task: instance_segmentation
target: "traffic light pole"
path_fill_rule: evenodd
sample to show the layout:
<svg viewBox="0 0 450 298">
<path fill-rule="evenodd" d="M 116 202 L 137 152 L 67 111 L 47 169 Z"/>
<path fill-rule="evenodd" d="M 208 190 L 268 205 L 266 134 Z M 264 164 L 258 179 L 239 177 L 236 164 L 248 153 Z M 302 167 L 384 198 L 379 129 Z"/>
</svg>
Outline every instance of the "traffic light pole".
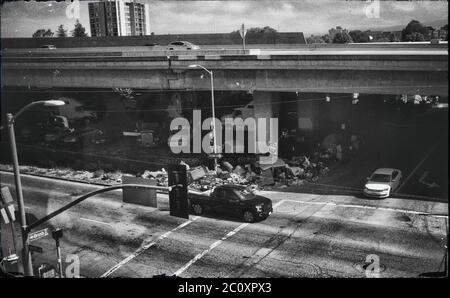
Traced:
<svg viewBox="0 0 450 298">
<path fill-rule="evenodd" d="M 168 165 L 168 184 L 170 188 L 169 197 L 170 215 L 187 219 L 189 218 L 189 205 L 188 200 L 187 177 L 187 171 L 185 165 Z"/>
<path fill-rule="evenodd" d="M 101 193 L 107 192 L 112 190 L 121 189 L 127 187 L 135 187 L 148 188 L 158 190 L 169 191 L 172 189 L 169 187 L 165 187 L 148 185 L 134 184 L 122 184 L 118 185 L 115 185 L 96 190 L 88 193 L 79 197 L 73 201 L 38 220 L 32 223 L 26 227 L 27 234 L 37 227 L 46 222 L 65 211 L 74 206 L 80 203 L 88 198 Z"/>
<path fill-rule="evenodd" d="M 215 109 L 214 90 L 214 82 L 213 71 L 210 71 L 211 89 L 211 100 L 212 104 L 213 132 L 213 151 L 216 156 L 217 154 L 217 148 L 216 144 L 217 140 L 216 135 L 216 126 Z M 217 164 L 217 158 L 215 155 L 214 162 L 214 170 L 217 175 L 218 162 Z"/>
<path fill-rule="evenodd" d="M 61 228 L 60 230 L 59 228 L 52 232 L 52 237 L 54 238 L 56 246 L 57 252 L 57 265 L 59 273 L 60 278 L 64 278 L 63 269 L 61 253 L 61 250 L 60 243 L 59 239 L 63 237 L 63 233 Z"/>
</svg>

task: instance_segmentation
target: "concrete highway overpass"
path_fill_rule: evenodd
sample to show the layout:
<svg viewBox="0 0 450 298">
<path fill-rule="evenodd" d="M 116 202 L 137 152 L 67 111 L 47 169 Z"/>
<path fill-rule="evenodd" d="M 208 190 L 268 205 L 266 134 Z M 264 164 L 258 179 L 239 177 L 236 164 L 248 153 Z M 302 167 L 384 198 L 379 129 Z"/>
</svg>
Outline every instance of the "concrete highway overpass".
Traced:
<svg viewBox="0 0 450 298">
<path fill-rule="evenodd" d="M 8 89 L 34 89 L 95 88 L 130 88 L 135 90 L 180 91 L 182 99 L 190 93 L 198 91 L 209 91 L 211 87 L 209 75 L 200 69 L 188 68 L 192 64 L 200 64 L 214 72 L 214 90 L 248 92 L 253 94 L 255 118 L 280 117 L 280 99 L 283 93 L 293 93 L 297 101 L 297 112 L 301 129 L 314 129 L 318 127 L 319 103 L 306 100 L 302 93 L 338 93 L 432 95 L 448 96 L 448 58 L 447 45 L 416 44 L 408 45 L 377 45 L 369 46 L 363 45 L 341 46 L 304 46 L 296 48 L 276 48 L 250 49 L 243 53 L 242 49 L 213 47 L 195 51 L 166 51 L 164 47 L 155 48 L 149 47 L 125 48 L 121 47 L 47 50 L 43 49 L 28 49 L 6 50 L 2 51 L 2 87 Z M 267 131 L 267 135 L 275 133 Z"/>
<path fill-rule="evenodd" d="M 306 92 L 398 94 L 429 94 L 446 96 L 448 92 L 448 58 L 447 45 L 402 45 L 381 47 L 381 45 L 341 47 L 334 45 L 330 47 L 303 46 L 298 48 L 275 49 L 251 49 L 243 53 L 241 49 L 211 47 L 198 51 L 166 51 L 163 47 L 155 48 L 143 47 L 127 48 L 121 47 L 47 50 L 43 49 L 28 49 L 4 50 L 2 54 L 2 87 L 53 88 L 73 87 L 78 88 L 111 88 L 118 87 L 138 89 L 167 90 L 210 90 L 210 82 L 207 76 L 200 78 L 202 70 L 187 68 L 191 64 L 200 64 L 214 71 L 214 84 L 216 90 L 226 90 L 293 92 Z"/>
</svg>

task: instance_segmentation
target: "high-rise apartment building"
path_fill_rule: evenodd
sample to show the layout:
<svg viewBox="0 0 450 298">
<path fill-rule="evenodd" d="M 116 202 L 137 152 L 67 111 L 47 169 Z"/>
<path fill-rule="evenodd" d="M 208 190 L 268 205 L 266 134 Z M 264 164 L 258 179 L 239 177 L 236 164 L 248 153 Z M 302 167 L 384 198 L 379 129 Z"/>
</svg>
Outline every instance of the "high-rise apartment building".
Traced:
<svg viewBox="0 0 450 298">
<path fill-rule="evenodd" d="M 113 0 L 103 0 L 105 1 L 91 2 L 88 4 L 89 10 L 89 15 L 91 30 L 91 36 L 95 37 L 106 36 L 123 36 L 146 35 L 150 35 L 150 27 L 149 4 L 144 4 L 133 1 Z"/>
</svg>

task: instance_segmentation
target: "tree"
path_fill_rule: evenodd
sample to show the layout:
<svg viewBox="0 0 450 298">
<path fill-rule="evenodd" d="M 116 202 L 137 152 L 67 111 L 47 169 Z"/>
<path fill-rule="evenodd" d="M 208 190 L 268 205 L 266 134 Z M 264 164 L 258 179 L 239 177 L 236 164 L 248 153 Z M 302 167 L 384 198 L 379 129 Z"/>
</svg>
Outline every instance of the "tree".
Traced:
<svg viewBox="0 0 450 298">
<path fill-rule="evenodd" d="M 307 38 L 307 42 L 308 44 L 325 43 L 324 39 L 320 36 L 316 36 L 312 35 L 311 36 Z"/>
<path fill-rule="evenodd" d="M 86 32 L 85 32 L 86 30 L 79 21 L 78 19 L 75 24 L 75 26 L 74 30 L 71 31 L 71 35 L 74 37 L 86 37 L 88 36 Z"/>
<path fill-rule="evenodd" d="M 344 31 L 340 32 L 337 32 L 334 37 L 333 39 L 333 43 L 339 43 L 343 44 L 346 43 L 353 43 L 352 37 L 350 36 L 348 32 Z"/>
<path fill-rule="evenodd" d="M 67 37 L 67 30 L 63 28 L 65 27 L 62 24 L 58 26 L 57 33 L 57 37 Z"/>
<path fill-rule="evenodd" d="M 328 34 L 326 34 L 322 36 L 322 40 L 323 39 L 325 43 L 332 43 L 333 41 L 330 35 Z"/>
<path fill-rule="evenodd" d="M 246 33 L 274 33 L 278 32 L 274 29 L 268 26 L 266 26 L 262 28 L 257 27 L 248 29 L 248 32 Z"/>
<path fill-rule="evenodd" d="M 442 28 L 441 26 L 441 31 L 442 31 L 444 32 L 439 34 L 442 36 L 443 40 L 448 41 L 448 24 L 444 25 Z"/>
<path fill-rule="evenodd" d="M 404 41 L 412 42 L 419 41 L 425 41 L 425 38 L 423 34 L 418 32 L 413 32 L 413 33 L 406 35 Z"/>
<path fill-rule="evenodd" d="M 391 32 L 388 37 L 390 43 L 391 42 L 399 42 L 400 40 L 399 35 L 398 37 L 395 33 Z"/>
<path fill-rule="evenodd" d="M 268 26 L 266 26 L 262 28 L 260 27 L 254 27 L 247 29 L 247 35 L 248 33 L 252 34 L 257 33 L 257 34 L 266 33 L 277 33 L 277 30 Z M 239 30 L 235 30 L 237 31 L 230 32 L 233 33 L 239 33 Z"/>
<path fill-rule="evenodd" d="M 416 20 L 413 20 L 408 23 L 408 24 L 402 31 L 402 41 L 408 41 L 406 37 L 414 33 L 419 33 L 423 36 L 427 34 L 427 28 L 420 23 L 420 22 Z"/>
<path fill-rule="evenodd" d="M 53 37 L 54 33 L 49 29 L 45 30 L 46 29 L 39 29 L 31 36 L 34 38 L 51 37 Z"/>
<path fill-rule="evenodd" d="M 39 29 L 31 36 L 34 38 L 44 37 L 43 36 L 45 32 L 45 29 Z"/>
<path fill-rule="evenodd" d="M 49 29 L 48 28 L 46 32 L 45 30 L 44 37 L 53 37 L 54 33 Z"/>
<path fill-rule="evenodd" d="M 382 37 L 378 39 L 377 38 L 377 42 L 391 42 L 389 38 L 390 37 Z"/>
<path fill-rule="evenodd" d="M 353 30 L 349 32 L 349 34 L 354 42 L 361 43 L 365 42 L 369 42 L 370 40 L 369 35 L 367 32 L 363 32 L 360 30 Z"/>
</svg>

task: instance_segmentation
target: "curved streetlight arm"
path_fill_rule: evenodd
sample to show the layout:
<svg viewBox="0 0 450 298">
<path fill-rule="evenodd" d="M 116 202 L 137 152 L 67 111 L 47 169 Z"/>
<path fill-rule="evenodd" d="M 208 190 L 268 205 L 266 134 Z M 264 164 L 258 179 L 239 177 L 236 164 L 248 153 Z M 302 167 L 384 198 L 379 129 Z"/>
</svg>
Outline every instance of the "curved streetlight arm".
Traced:
<svg viewBox="0 0 450 298">
<path fill-rule="evenodd" d="M 17 118 L 23 113 L 33 106 L 37 105 L 52 106 L 58 106 L 66 104 L 62 101 L 58 100 L 46 100 L 44 101 L 35 101 L 30 103 L 21 109 L 15 114 L 10 113 L 6 113 L 7 118 L 6 121 L 8 126 L 12 125 Z M 5 127 L 4 126 L 0 126 L 0 130 L 1 130 Z"/>
<path fill-rule="evenodd" d="M 47 102 L 45 101 L 35 101 L 30 103 L 21 109 L 15 114 L 10 117 L 7 118 L 8 122 L 8 124 L 15 121 L 16 117 L 17 118 L 24 112 L 33 106 L 37 105 L 44 104 Z"/>
<path fill-rule="evenodd" d="M 206 71 L 207 72 L 211 75 L 212 75 L 212 71 L 211 71 L 202 65 L 199 64 L 196 64 L 188 66 L 193 68 L 195 67 L 199 67 Z"/>
</svg>

